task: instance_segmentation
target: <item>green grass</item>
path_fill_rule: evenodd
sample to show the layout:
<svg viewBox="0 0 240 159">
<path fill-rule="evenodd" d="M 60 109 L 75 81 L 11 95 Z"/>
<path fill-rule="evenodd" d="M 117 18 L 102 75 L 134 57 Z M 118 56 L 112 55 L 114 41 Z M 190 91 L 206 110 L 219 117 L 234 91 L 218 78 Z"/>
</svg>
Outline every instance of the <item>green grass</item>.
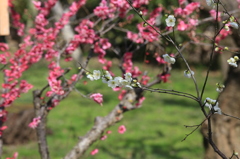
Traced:
<svg viewBox="0 0 240 159">
<path fill-rule="evenodd" d="M 184 141 L 182 141 L 186 134 L 191 132 L 194 128 L 185 128 L 184 125 L 193 125 L 200 124 L 204 118 L 196 102 L 185 98 L 163 94 L 146 92 L 146 99 L 141 108 L 136 110 L 125 113 L 123 120 L 111 127 L 112 134 L 109 134 L 107 139 L 103 141 L 99 141 L 92 146 L 86 153 L 83 158 L 94 159 L 169 159 L 173 158 L 178 159 L 199 159 L 203 158 L 202 136 L 198 130 L 191 135 Z M 90 100 L 83 97 L 75 91 L 71 95 L 50 112 L 48 119 L 48 126 L 54 133 L 48 136 L 49 150 L 52 159 L 61 159 L 66 153 L 70 151 L 77 142 L 79 136 L 82 136 L 92 127 L 95 116 L 105 116 L 118 102 L 117 97 L 118 93 L 113 91 L 105 85 L 100 82 L 92 82 L 85 78 L 78 83 L 77 87 L 81 93 L 86 94 L 97 92 L 104 94 L 104 103 L 102 107 Z M 195 89 L 191 79 L 184 78 L 182 70 L 173 70 L 169 82 L 157 85 L 155 88 L 159 88 L 172 89 L 187 92 L 195 95 Z M 19 152 L 19 159 L 39 159 L 37 143 L 32 142 L 24 145 L 4 146 L 4 157 L 11 156 L 15 151 Z M 28 73 L 23 75 L 23 79 L 29 79 L 28 81 L 36 86 L 35 89 L 40 88 L 46 84 L 47 73 L 45 71 L 48 65 L 43 63 L 40 65 L 36 65 L 30 69 Z M 31 91 L 16 101 L 10 111 L 18 111 L 20 108 L 32 107 L 32 99 Z M 220 81 L 220 73 L 214 73 L 210 78 L 206 93 L 205 97 L 215 98 L 217 94 L 215 90 L 215 83 Z M 200 86 L 203 84 L 204 70 L 196 70 L 195 73 Z M 117 129 L 122 124 L 126 126 L 127 130 L 125 134 L 118 134 Z M 144 67 L 152 71 L 148 73 L 153 76 L 158 69 L 151 66 Z M 99 148 L 99 153 L 94 156 L 89 155 L 91 150 Z M 91 70 L 95 68 L 99 68 L 99 65 L 90 65 L 88 69 Z M 85 79 L 89 82 L 86 86 L 82 84 Z"/>
</svg>

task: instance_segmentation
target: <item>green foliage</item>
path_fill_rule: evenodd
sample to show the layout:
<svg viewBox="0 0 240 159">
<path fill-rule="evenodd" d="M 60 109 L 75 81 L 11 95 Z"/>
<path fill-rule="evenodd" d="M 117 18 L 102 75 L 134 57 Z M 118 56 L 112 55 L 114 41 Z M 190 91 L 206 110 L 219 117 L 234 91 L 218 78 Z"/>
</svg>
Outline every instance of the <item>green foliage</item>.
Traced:
<svg viewBox="0 0 240 159">
<path fill-rule="evenodd" d="M 185 128 L 184 125 L 193 125 L 200 124 L 204 118 L 198 109 L 200 109 L 196 102 L 185 98 L 173 96 L 165 94 L 151 93 L 147 92 L 145 100 L 141 108 L 124 114 L 124 119 L 109 129 L 113 133 L 108 135 L 107 139 L 103 141 L 100 140 L 96 143 L 88 150 L 83 158 L 94 159 L 145 159 L 149 158 L 154 159 L 169 159 L 171 158 L 182 159 L 203 158 L 203 153 L 202 137 L 198 129 L 194 134 L 192 134 L 185 141 L 181 142 L 185 135 L 191 132 L 194 128 Z M 83 97 L 77 92 L 73 92 L 68 98 L 64 100 L 55 108 L 50 113 L 48 119 L 48 127 L 52 130 L 53 134 L 48 136 L 49 149 L 52 159 L 62 158 L 66 153 L 70 151 L 77 142 L 79 136 L 84 136 L 93 125 L 95 116 L 105 116 L 118 102 L 117 96 L 119 92 L 114 92 L 108 87 L 100 81 L 90 81 L 84 77 L 77 86 L 78 90 L 82 93 L 86 95 L 94 92 L 98 92 L 104 95 L 103 108 L 91 100 Z M 183 90 L 188 93 L 196 94 L 191 79 L 184 78 L 182 70 L 173 70 L 172 75 L 169 82 L 155 86 L 161 88 L 179 90 Z M 19 159 L 40 159 L 38 151 L 37 142 L 33 142 L 23 145 L 5 146 L 3 158 L 12 156 L 13 152 L 19 152 Z M 39 89 L 46 85 L 47 71 L 47 63 L 42 63 L 33 66 L 29 71 L 24 74 L 23 79 L 27 78 L 29 82 L 35 85 L 35 89 Z M 213 98 L 217 95 L 215 88 L 215 83 L 219 82 L 219 73 L 215 73 L 210 77 L 209 86 L 206 91 L 206 95 Z M 31 91 L 15 102 L 13 107 L 23 108 L 27 105 L 32 105 L 32 98 Z M 151 71 L 148 75 L 157 75 L 157 67 L 143 66 L 139 64 L 146 69 Z M 203 70 L 195 71 L 197 81 L 201 81 L 205 74 Z M 120 125 L 125 125 L 127 129 L 126 134 L 118 134 L 117 129 Z M 94 156 L 90 156 L 90 151 L 96 148 L 99 148 L 99 153 Z M 102 67 L 92 61 L 92 65 L 90 65 L 88 70 Z M 116 75 L 120 75 L 120 72 L 113 70 Z M 83 85 L 84 80 L 88 82 L 88 85 Z M 77 71 L 74 68 L 71 72 Z"/>
</svg>

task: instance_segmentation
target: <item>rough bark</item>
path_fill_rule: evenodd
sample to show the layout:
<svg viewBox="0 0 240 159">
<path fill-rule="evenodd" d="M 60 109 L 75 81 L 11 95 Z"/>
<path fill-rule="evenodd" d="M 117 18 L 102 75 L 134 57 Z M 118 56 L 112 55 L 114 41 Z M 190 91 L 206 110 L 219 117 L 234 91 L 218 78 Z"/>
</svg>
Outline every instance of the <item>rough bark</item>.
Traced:
<svg viewBox="0 0 240 159">
<path fill-rule="evenodd" d="M 36 129 L 37 134 L 37 138 L 39 147 L 39 151 L 42 159 L 50 159 L 50 155 L 49 154 L 47 141 L 46 136 L 46 123 L 47 115 L 48 113 L 41 101 L 41 96 L 40 98 L 41 92 L 39 90 L 35 90 L 34 92 L 33 90 L 33 97 L 34 99 L 33 104 L 34 102 L 35 116 L 37 117 L 41 117 L 41 121 L 38 125 Z"/>
</svg>

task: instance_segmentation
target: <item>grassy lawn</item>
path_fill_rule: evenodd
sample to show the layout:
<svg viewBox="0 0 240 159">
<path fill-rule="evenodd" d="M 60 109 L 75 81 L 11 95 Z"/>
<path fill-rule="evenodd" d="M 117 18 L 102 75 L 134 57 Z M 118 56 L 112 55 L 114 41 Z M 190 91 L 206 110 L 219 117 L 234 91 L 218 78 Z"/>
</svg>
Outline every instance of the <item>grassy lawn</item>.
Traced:
<svg viewBox="0 0 240 159">
<path fill-rule="evenodd" d="M 185 128 L 184 125 L 195 125 L 201 123 L 203 116 L 196 102 L 189 99 L 163 94 L 146 92 L 146 99 L 141 108 L 133 111 L 128 112 L 124 115 L 124 119 L 109 129 L 113 132 L 108 135 L 107 139 L 103 141 L 100 140 L 92 146 L 83 158 L 94 159 L 169 159 L 173 158 L 178 159 L 202 159 L 204 153 L 201 134 L 198 130 L 191 135 L 184 141 L 182 141 L 186 134 L 190 133 L 193 128 Z M 48 119 L 48 126 L 54 133 L 48 137 L 49 148 L 52 159 L 60 159 L 69 151 L 70 151 L 77 142 L 79 136 L 82 136 L 92 127 L 95 116 L 105 116 L 118 102 L 117 96 L 119 92 L 114 92 L 108 87 L 100 82 L 91 82 L 85 78 L 77 85 L 78 90 L 83 94 L 88 94 L 94 92 L 98 92 L 104 94 L 104 102 L 102 107 L 90 100 L 83 97 L 78 92 L 72 92 L 68 99 L 63 100 L 60 104 L 50 112 Z M 183 77 L 183 70 L 173 70 L 169 82 L 157 85 L 156 88 L 172 89 L 182 91 L 196 95 L 194 86 L 191 80 Z M 39 159 L 38 148 L 36 142 L 23 145 L 5 146 L 4 151 L 4 157 L 11 156 L 15 151 L 19 152 L 19 159 Z M 28 78 L 30 83 L 34 84 L 38 88 L 42 88 L 46 83 L 47 73 L 45 72 L 47 65 L 45 63 L 40 65 L 36 65 L 22 78 Z M 216 72 L 210 76 L 209 84 L 207 88 L 205 97 L 215 98 L 217 94 L 215 90 L 215 83 L 220 81 L 220 73 Z M 31 91 L 16 101 L 10 111 L 16 111 L 23 107 L 32 107 L 32 98 Z M 205 70 L 194 70 L 197 78 L 201 87 L 203 82 L 203 78 L 205 74 Z M 126 126 L 127 130 L 125 134 L 118 134 L 117 129 L 122 124 Z M 94 156 L 89 155 L 90 151 L 96 148 L 99 148 L 99 153 Z M 147 65 L 147 69 L 151 70 L 150 75 L 154 75 L 157 69 Z M 88 69 L 100 68 L 96 65 L 91 65 Z M 84 80 L 88 81 L 88 85 L 83 85 Z"/>
</svg>

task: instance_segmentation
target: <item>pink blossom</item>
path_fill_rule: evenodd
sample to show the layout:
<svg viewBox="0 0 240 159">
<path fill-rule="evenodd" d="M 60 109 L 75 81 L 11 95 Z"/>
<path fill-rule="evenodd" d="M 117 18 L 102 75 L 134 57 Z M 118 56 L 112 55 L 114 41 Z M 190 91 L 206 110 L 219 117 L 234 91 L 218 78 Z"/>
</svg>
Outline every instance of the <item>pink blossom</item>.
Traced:
<svg viewBox="0 0 240 159">
<path fill-rule="evenodd" d="M 185 31 L 188 27 L 187 23 L 186 25 L 185 22 L 181 20 L 178 25 L 177 28 L 179 31 Z"/>
<path fill-rule="evenodd" d="M 184 4 L 186 0 L 178 0 L 180 5 Z"/>
<path fill-rule="evenodd" d="M 112 75 L 110 76 L 114 76 L 113 72 L 110 71 L 110 69 L 112 66 L 112 61 L 108 61 L 106 62 L 105 60 L 105 63 L 107 63 L 104 67 L 103 65 L 103 69 L 109 71 L 109 73 Z"/>
<path fill-rule="evenodd" d="M 113 132 L 109 130 L 105 133 L 110 134 Z"/>
<path fill-rule="evenodd" d="M 156 57 L 156 61 L 160 64 L 162 64 L 166 63 L 163 58 L 162 59 L 159 55 Z"/>
<path fill-rule="evenodd" d="M 142 105 L 142 104 L 145 99 L 144 95 L 143 97 L 140 98 L 136 104 L 137 107 Z"/>
<path fill-rule="evenodd" d="M 137 77 L 141 75 L 142 73 L 140 70 L 136 65 L 132 71 L 131 70 L 132 77 L 136 78 Z"/>
<path fill-rule="evenodd" d="M 40 115 L 39 117 L 34 118 L 31 123 L 30 122 L 28 126 L 31 128 L 35 129 L 41 121 L 40 119 L 41 119 Z"/>
<path fill-rule="evenodd" d="M 5 159 L 17 159 L 18 155 L 18 152 L 15 152 L 13 155 L 13 157 L 8 157 Z"/>
<path fill-rule="evenodd" d="M 141 84 L 146 85 L 150 79 L 150 77 L 146 75 L 143 75 L 141 80 Z"/>
<path fill-rule="evenodd" d="M 132 52 L 126 52 L 123 57 L 123 68 L 124 68 L 126 72 L 131 72 L 133 64 L 132 61 L 132 54 L 133 56 Z"/>
<path fill-rule="evenodd" d="M 58 76 L 59 77 L 63 74 L 64 70 L 57 66 L 55 67 L 51 70 L 50 70 L 48 78 L 48 82 L 52 92 L 53 92 L 59 95 L 63 95 L 64 93 L 64 91 L 61 85 L 61 80 L 58 80 Z M 52 64 L 51 65 L 52 67 Z"/>
<path fill-rule="evenodd" d="M 118 133 L 122 134 L 125 133 L 126 129 L 127 128 L 123 125 L 121 125 L 120 127 L 119 125 L 118 132 Z"/>
<path fill-rule="evenodd" d="M 6 63 L 7 65 L 7 60 L 5 54 L 0 54 L 0 63 L 5 65 Z"/>
<path fill-rule="evenodd" d="M 128 15 L 126 19 L 129 21 L 133 19 L 134 15 L 135 14 L 131 14 L 129 15 Z"/>
<path fill-rule="evenodd" d="M 118 97 L 119 100 L 122 100 L 126 93 L 126 90 L 122 90 Z"/>
<path fill-rule="evenodd" d="M 93 152 L 92 150 L 90 154 L 93 155 L 97 154 L 99 150 L 98 149 L 94 149 Z"/>
<path fill-rule="evenodd" d="M 38 10 L 42 9 L 41 8 L 41 2 L 39 1 L 32 1 L 32 3 L 33 3 L 35 8 Z"/>
<path fill-rule="evenodd" d="M 225 39 L 226 37 L 232 33 L 229 29 L 228 31 L 224 29 L 222 29 L 216 38 L 216 43 L 217 43 L 221 42 L 219 41 Z"/>
<path fill-rule="evenodd" d="M 157 8 L 153 10 L 150 14 L 150 17 L 153 18 L 157 18 L 161 13 L 163 9 L 161 8 L 163 7 L 157 7 Z"/>
<path fill-rule="evenodd" d="M 51 97 L 54 93 L 53 91 L 47 91 L 46 94 L 47 97 Z"/>
<path fill-rule="evenodd" d="M 7 126 L 3 126 L 1 127 L 0 128 L 0 137 L 1 137 L 4 130 L 7 129 Z M 2 122 L 5 122 L 2 120 L 1 118 Z M 4 118 L 4 120 L 5 120 L 5 119 Z"/>
<path fill-rule="evenodd" d="M 216 20 L 217 16 L 216 18 L 217 13 L 216 10 L 210 10 L 209 12 L 212 17 Z M 221 12 L 218 12 L 218 21 L 221 21 Z"/>
<path fill-rule="evenodd" d="M 147 5 L 149 2 L 149 0 L 136 0 L 133 2 L 133 6 L 136 8 L 139 8 L 143 5 Z"/>
<path fill-rule="evenodd" d="M 169 77 L 170 77 L 170 74 L 162 74 L 157 76 L 165 83 L 167 82 Z"/>
<path fill-rule="evenodd" d="M 100 18 L 104 20 L 105 19 L 108 17 L 109 13 L 109 8 L 106 6 L 99 6 L 94 9 L 94 14 Z"/>
<path fill-rule="evenodd" d="M 97 103 L 101 105 L 102 107 L 103 99 L 103 95 L 99 93 L 94 93 L 96 94 L 93 94 L 89 97 L 91 98 Z"/>
<path fill-rule="evenodd" d="M 0 114 L 1 119 L 2 117 L 6 117 L 8 112 L 6 110 L 2 110 L 1 109 Z"/>
<path fill-rule="evenodd" d="M 75 74 L 71 76 L 71 81 L 76 81 L 77 79 L 77 74 Z"/>
<path fill-rule="evenodd" d="M 133 33 L 129 31 L 127 33 L 127 38 L 131 40 L 136 43 L 143 43 L 144 41 L 144 40 L 139 34 Z"/>
<path fill-rule="evenodd" d="M 28 83 L 26 82 L 28 81 L 22 80 L 21 79 L 19 91 L 22 93 L 27 93 L 28 91 L 29 90 L 34 86 Z"/>
<path fill-rule="evenodd" d="M 193 3 L 189 3 L 183 10 L 183 12 L 185 15 L 189 15 L 198 8 L 200 7 L 200 3 L 198 2 L 191 2 Z"/>
<path fill-rule="evenodd" d="M 180 15 L 180 17 L 183 13 L 183 9 L 181 8 L 176 8 L 178 9 L 174 9 L 174 15 L 176 16 Z"/>
<path fill-rule="evenodd" d="M 99 139 L 104 140 L 107 138 L 107 135 L 104 135 Z"/>
<path fill-rule="evenodd" d="M 120 91 L 121 88 L 120 87 L 117 87 L 113 88 L 113 91 Z"/>
<path fill-rule="evenodd" d="M 189 20 L 188 18 L 189 25 L 194 26 L 198 25 L 198 21 L 199 20 L 195 19 L 190 18 Z"/>
<path fill-rule="evenodd" d="M 114 5 L 109 5 L 108 7 L 106 0 L 102 0 L 99 7 L 98 5 L 94 10 L 95 11 L 93 11 L 95 15 L 104 20 L 104 19 L 109 18 L 110 18 L 114 17 L 114 13 L 116 9 L 116 8 L 112 6 Z"/>
<path fill-rule="evenodd" d="M 20 19 L 20 16 L 15 10 L 14 6 L 10 0 L 7 2 L 9 3 L 10 11 L 11 15 L 10 13 L 12 20 L 12 25 L 17 28 L 18 28 L 18 32 L 17 33 L 19 36 L 23 36 L 24 32 L 25 25 L 21 22 L 20 21 L 21 17 Z"/>
<path fill-rule="evenodd" d="M 5 51 L 9 49 L 8 44 L 4 43 L 1 43 L 0 41 L 0 51 Z"/>
</svg>

